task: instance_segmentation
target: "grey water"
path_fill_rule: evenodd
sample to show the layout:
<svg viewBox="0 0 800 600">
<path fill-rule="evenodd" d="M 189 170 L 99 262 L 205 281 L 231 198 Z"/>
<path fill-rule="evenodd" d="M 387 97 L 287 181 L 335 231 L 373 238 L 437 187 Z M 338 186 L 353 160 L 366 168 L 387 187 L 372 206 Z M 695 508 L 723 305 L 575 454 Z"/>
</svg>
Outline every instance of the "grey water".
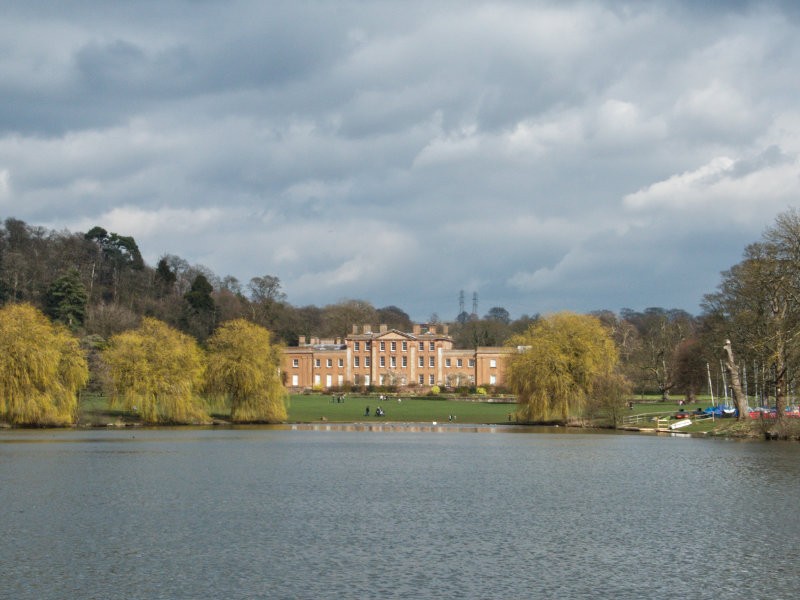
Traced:
<svg viewBox="0 0 800 600">
<path fill-rule="evenodd" d="M 724 441 L 677 437 L 575 433 L 468 432 L 443 429 L 432 431 L 300 431 L 283 428 L 0 432 L 0 599 L 29 599 L 462 598 L 796 598 L 800 587 L 800 443 Z"/>
</svg>

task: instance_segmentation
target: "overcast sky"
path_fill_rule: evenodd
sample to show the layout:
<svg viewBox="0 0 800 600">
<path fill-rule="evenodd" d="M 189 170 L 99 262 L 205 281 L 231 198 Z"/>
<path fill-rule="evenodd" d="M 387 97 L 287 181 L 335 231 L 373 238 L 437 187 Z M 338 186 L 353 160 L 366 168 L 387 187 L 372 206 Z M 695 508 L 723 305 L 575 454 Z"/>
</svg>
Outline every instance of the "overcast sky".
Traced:
<svg viewBox="0 0 800 600">
<path fill-rule="evenodd" d="M 59 230 L 86 231 L 95 225 L 135 238 L 149 265 L 168 252 L 242 281 L 266 274 L 278 276 L 291 304 L 324 306 L 350 297 L 403 308 L 416 320 L 456 317 L 460 290 L 465 290 L 467 311 L 476 292 L 481 316 L 494 306 L 504 306 L 512 315 L 657 306 L 699 312 L 698 304 L 776 216 L 800 201 L 800 11 L 790 2 L 612 1 L 573 2 L 367 1 L 73 1 L 4 0 L 0 32 L 0 215 Z"/>
</svg>

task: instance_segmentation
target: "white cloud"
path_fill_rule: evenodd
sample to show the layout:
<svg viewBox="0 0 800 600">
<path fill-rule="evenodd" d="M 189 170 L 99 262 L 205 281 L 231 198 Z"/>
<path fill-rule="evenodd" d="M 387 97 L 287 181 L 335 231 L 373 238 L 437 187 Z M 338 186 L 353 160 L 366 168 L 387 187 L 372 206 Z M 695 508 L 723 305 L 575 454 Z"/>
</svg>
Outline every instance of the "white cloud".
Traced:
<svg viewBox="0 0 800 600">
<path fill-rule="evenodd" d="M 9 197 L 11 192 L 10 173 L 8 169 L 0 169 L 0 201 L 1 201 Z"/>
<path fill-rule="evenodd" d="M 76 231 L 87 231 L 98 224 L 110 231 L 132 235 L 139 239 L 149 239 L 184 233 L 199 235 L 227 219 L 231 216 L 228 210 L 219 208 L 179 209 L 164 207 L 154 210 L 147 210 L 133 206 L 122 206 L 110 210 L 95 217 L 86 217 L 68 223 L 69 227 Z"/>
<path fill-rule="evenodd" d="M 749 165 L 753 161 L 735 160 L 728 157 L 717 157 L 694 170 L 672 176 L 665 180 L 657 182 L 624 198 L 625 205 L 630 209 L 641 212 L 663 212 L 679 214 L 692 219 L 716 219 L 722 224 L 732 222 L 743 224 L 750 222 L 755 218 L 780 212 L 800 198 L 800 160 L 795 157 L 773 163 Z M 710 227 L 710 222 L 700 221 L 699 226 Z"/>
</svg>

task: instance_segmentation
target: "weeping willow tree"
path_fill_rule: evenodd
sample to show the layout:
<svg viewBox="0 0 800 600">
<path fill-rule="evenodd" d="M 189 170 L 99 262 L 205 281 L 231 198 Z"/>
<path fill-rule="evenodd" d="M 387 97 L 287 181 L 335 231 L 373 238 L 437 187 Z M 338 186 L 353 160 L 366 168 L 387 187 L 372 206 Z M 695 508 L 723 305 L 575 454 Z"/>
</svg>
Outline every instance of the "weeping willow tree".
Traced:
<svg viewBox="0 0 800 600">
<path fill-rule="evenodd" d="M 49 426 L 61 426 L 73 423 L 76 416 L 78 391 L 86 385 L 89 376 L 87 362 L 77 340 L 61 325 L 52 323 L 38 310 L 29 304 L 11 304 L 0 309 L 0 418 L 14 425 Z"/>
<path fill-rule="evenodd" d="M 508 377 L 509 385 L 519 398 L 518 420 L 528 422 L 564 421 L 582 415 L 588 401 L 593 397 L 595 384 L 613 374 L 618 358 L 618 353 L 610 334 L 596 317 L 563 312 L 543 318 L 531 325 L 526 332 L 513 337 L 507 342 L 520 350 L 510 359 Z"/>
<path fill-rule="evenodd" d="M 102 355 L 110 383 L 112 402 L 138 414 L 145 423 L 188 423 L 207 422 L 209 418 L 203 402 L 198 393 L 204 376 L 204 361 L 201 351 L 194 339 L 155 319 L 145 318 L 139 328 L 121 333 L 112 337 Z"/>
<path fill-rule="evenodd" d="M 206 384 L 208 391 L 222 398 L 229 404 L 232 422 L 279 422 L 287 419 L 286 405 L 287 393 L 280 379 L 279 368 L 281 355 L 279 346 L 272 345 L 270 331 L 241 318 L 223 323 L 208 341 L 208 368 L 206 374 Z"/>
</svg>

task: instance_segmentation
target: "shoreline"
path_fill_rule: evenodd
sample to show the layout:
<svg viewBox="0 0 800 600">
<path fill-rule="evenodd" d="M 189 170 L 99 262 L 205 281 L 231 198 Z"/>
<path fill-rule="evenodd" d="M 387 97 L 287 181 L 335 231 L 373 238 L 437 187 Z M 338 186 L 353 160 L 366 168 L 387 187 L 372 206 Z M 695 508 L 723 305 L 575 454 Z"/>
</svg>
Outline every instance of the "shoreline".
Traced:
<svg viewBox="0 0 800 600">
<path fill-rule="evenodd" d="M 117 430 L 134 429 L 138 430 L 183 429 L 244 429 L 267 428 L 292 431 L 340 431 L 373 432 L 474 433 L 519 433 L 606 434 L 629 435 L 634 434 L 694 438 L 746 439 L 756 441 L 763 441 L 769 438 L 750 436 L 715 435 L 709 432 L 680 432 L 664 428 L 608 427 L 597 427 L 563 424 L 478 423 L 465 423 L 426 421 L 390 421 L 368 422 L 363 421 L 254 423 L 234 423 L 220 420 L 207 423 L 175 424 L 149 424 L 119 421 L 106 423 L 76 424 L 61 427 L 53 426 L 31 427 L 27 426 L 15 427 L 5 423 L 0 423 L 0 436 L 2 431 L 44 431 Z"/>
</svg>

